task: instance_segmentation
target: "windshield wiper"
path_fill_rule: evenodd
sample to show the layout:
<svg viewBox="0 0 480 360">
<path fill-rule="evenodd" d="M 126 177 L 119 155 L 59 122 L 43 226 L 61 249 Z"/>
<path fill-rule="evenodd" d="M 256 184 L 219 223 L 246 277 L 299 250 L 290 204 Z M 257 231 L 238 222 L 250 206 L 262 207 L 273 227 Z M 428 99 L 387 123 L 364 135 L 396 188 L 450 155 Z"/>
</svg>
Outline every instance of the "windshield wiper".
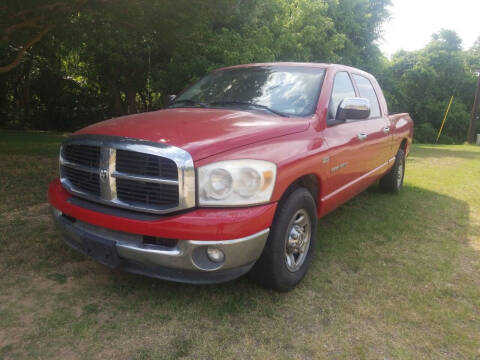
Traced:
<svg viewBox="0 0 480 360">
<path fill-rule="evenodd" d="M 197 105 L 203 108 L 207 108 L 208 106 L 207 104 L 191 99 L 181 99 L 183 100 L 179 100 L 175 101 L 167 107 L 171 107 L 177 104 L 186 103 L 186 104 Z"/>
<path fill-rule="evenodd" d="M 211 103 L 208 105 L 239 105 L 255 107 L 263 109 L 282 117 L 289 117 L 288 115 L 270 108 L 270 107 L 260 104 L 250 102 L 236 101 L 219 101 Z"/>
</svg>

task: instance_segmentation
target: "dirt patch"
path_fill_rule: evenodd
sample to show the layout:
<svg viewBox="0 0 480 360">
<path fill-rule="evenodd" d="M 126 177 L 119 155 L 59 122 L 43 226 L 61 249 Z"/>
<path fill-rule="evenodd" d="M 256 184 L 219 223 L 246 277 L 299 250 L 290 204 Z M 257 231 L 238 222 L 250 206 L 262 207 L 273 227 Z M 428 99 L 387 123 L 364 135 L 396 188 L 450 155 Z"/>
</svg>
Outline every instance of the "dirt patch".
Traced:
<svg viewBox="0 0 480 360">
<path fill-rule="evenodd" d="M 35 218 L 35 220 L 40 220 L 40 221 L 49 219 L 50 206 L 48 202 L 43 202 L 45 203 L 40 203 L 35 205 L 29 206 L 23 209 L 17 209 L 13 211 L 5 211 L 0 214 L 8 221 L 11 221 L 18 218 Z"/>
</svg>

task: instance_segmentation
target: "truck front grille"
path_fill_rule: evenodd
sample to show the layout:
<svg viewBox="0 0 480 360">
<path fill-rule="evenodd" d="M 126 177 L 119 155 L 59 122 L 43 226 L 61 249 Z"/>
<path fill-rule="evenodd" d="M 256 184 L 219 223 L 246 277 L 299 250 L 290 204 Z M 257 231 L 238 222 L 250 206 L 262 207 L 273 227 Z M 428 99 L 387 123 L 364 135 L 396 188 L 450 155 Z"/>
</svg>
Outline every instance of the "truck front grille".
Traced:
<svg viewBox="0 0 480 360">
<path fill-rule="evenodd" d="M 75 136 L 67 140 L 62 146 L 60 156 L 60 164 L 61 182 L 66 189 L 73 194 L 94 201 L 119 207 L 155 213 L 167 213 L 195 206 L 195 184 L 193 162 L 189 154 L 181 149 L 162 144 L 150 143 L 122 138 L 88 135 L 90 136 Z"/>
<path fill-rule="evenodd" d="M 81 190 L 85 192 L 100 197 L 100 180 L 98 174 L 83 171 L 70 167 L 64 167 L 63 171 L 66 178 L 70 181 L 72 185 Z"/>
<path fill-rule="evenodd" d="M 150 206 L 176 206 L 178 202 L 178 186 L 163 184 L 158 184 L 128 180 L 124 179 L 117 179 L 117 195 L 119 199 L 126 202 L 130 202 L 138 204 L 146 204 Z"/>
<path fill-rule="evenodd" d="M 117 150 L 116 157 L 116 170 L 120 172 L 143 176 L 150 176 L 163 178 L 173 180 L 178 180 L 178 171 L 177 166 L 173 160 L 166 158 L 148 154 L 122 150 Z"/>
<path fill-rule="evenodd" d="M 73 144 L 65 147 L 63 153 L 64 157 L 67 161 L 81 165 L 95 168 L 99 168 L 100 154 L 100 147 L 96 146 L 77 145 Z"/>
</svg>

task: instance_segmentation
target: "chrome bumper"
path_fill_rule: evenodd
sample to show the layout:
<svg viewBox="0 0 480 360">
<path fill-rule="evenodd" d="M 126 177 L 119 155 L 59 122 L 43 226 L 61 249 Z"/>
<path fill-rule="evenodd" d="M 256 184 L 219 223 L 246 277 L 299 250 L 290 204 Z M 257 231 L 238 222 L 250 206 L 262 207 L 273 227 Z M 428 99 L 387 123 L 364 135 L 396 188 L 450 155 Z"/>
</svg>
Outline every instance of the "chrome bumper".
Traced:
<svg viewBox="0 0 480 360">
<path fill-rule="evenodd" d="M 113 243 L 119 258 L 119 267 L 127 271 L 175 281 L 194 283 L 214 283 L 227 281 L 242 275 L 250 270 L 263 251 L 269 232 L 269 228 L 248 237 L 230 240 L 216 241 L 179 240 L 175 246 L 170 247 L 144 244 L 142 235 L 120 232 L 96 226 L 77 220 L 73 221 L 69 217 L 65 217 L 60 211 L 53 209 L 53 215 L 55 222 L 64 235 L 66 243 L 76 250 L 92 255 L 84 246 L 85 238 Z M 212 247 L 221 251 L 224 256 L 223 262 L 213 262 L 207 255 L 207 247 Z"/>
</svg>

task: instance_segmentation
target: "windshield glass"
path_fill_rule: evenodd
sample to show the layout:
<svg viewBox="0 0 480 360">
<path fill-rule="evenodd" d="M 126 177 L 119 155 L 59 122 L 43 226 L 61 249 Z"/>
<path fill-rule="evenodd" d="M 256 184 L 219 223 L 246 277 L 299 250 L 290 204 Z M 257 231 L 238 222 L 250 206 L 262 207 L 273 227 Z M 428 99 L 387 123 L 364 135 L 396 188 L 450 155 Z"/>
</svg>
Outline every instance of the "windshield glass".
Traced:
<svg viewBox="0 0 480 360">
<path fill-rule="evenodd" d="M 308 116 L 314 114 L 325 70 L 317 67 L 271 66 L 262 67 L 256 66 L 230 69 L 215 71 L 203 78 L 180 95 L 170 107 L 197 107 L 245 108 L 292 116 Z"/>
</svg>

